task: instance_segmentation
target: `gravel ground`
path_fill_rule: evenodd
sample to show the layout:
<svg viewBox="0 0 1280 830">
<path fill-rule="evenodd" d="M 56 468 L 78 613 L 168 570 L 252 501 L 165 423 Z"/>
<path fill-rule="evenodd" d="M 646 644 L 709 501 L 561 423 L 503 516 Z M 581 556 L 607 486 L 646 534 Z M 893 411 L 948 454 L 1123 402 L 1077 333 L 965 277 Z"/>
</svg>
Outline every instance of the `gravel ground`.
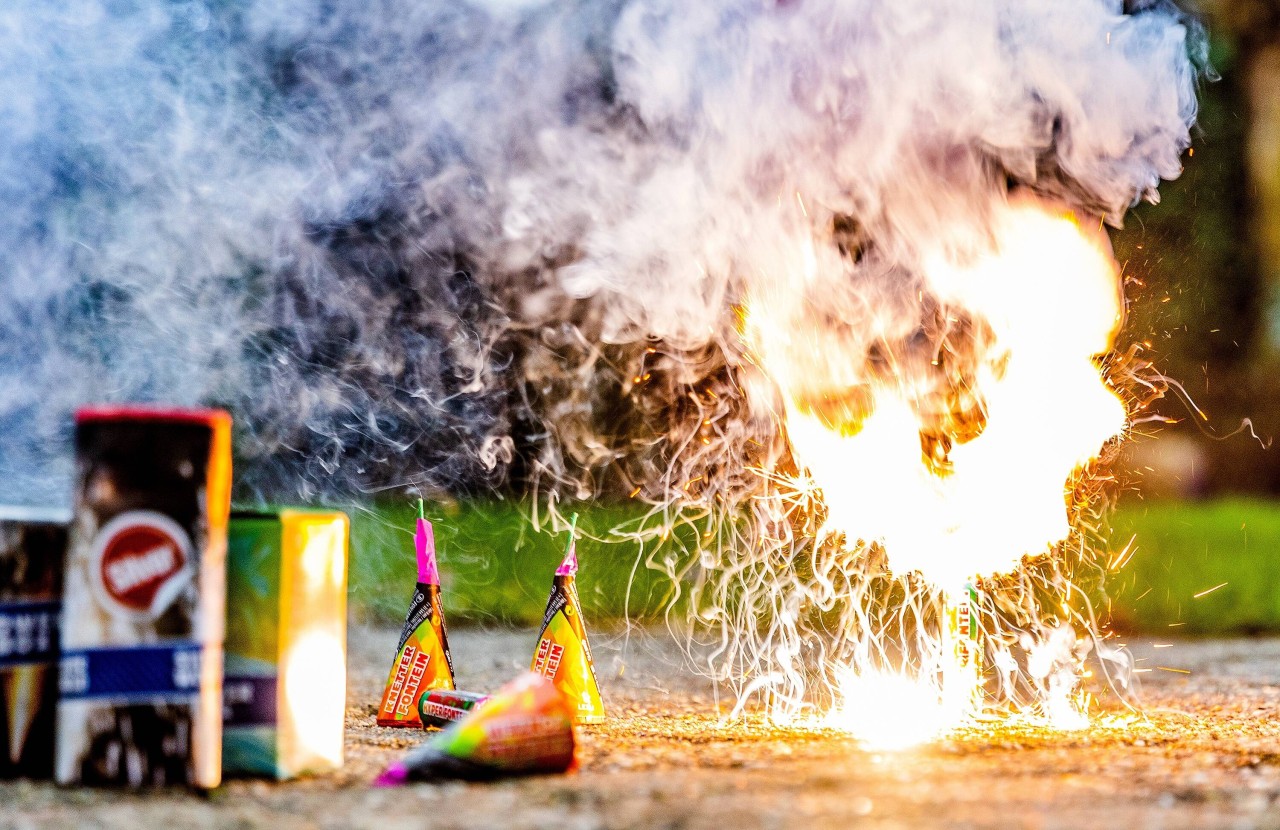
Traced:
<svg viewBox="0 0 1280 830">
<path fill-rule="evenodd" d="M 830 732 L 780 729 L 755 721 L 723 723 L 732 702 L 718 698 L 709 684 L 681 668 L 680 653 L 666 637 L 637 633 L 592 638 L 611 720 L 581 731 L 581 771 L 574 775 L 472 785 L 453 783 L 374 791 L 366 783 L 422 734 L 371 725 L 397 631 L 356 626 L 350 635 L 347 767 L 338 775 L 283 784 L 234 780 L 208 796 L 174 792 L 143 795 L 59 788 L 24 782 L 0 785 L 0 827 L 191 828 L 454 828 L 576 828 L 925 827 L 1137 828 L 1280 827 L 1280 639 L 1131 643 L 1143 668 L 1145 719 L 1124 728 L 1054 734 L 1034 729 L 974 731 L 923 748 L 891 753 L 865 752 L 847 738 Z M 532 632 L 451 631 L 454 659 L 463 687 L 491 688 L 527 666 Z"/>
</svg>

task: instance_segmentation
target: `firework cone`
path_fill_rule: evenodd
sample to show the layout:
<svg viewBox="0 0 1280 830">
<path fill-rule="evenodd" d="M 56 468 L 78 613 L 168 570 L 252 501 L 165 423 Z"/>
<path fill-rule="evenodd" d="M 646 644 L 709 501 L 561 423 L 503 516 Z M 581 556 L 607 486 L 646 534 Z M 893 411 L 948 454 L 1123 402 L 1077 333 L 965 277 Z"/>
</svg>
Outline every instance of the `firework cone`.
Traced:
<svg viewBox="0 0 1280 830">
<path fill-rule="evenodd" d="M 431 689 L 455 689 L 455 682 L 441 603 L 439 578 L 432 525 L 425 518 L 420 499 L 415 538 L 418 569 L 417 584 L 377 715 L 378 726 L 422 727 L 419 709 L 420 698 Z"/>
<path fill-rule="evenodd" d="M 531 670 L 550 679 L 572 705 L 577 723 L 597 723 L 604 719 L 605 713 L 595 674 L 589 645 L 575 584 L 577 565 L 575 535 L 577 515 L 575 515 L 565 556 L 555 575 L 538 642 L 531 665 Z"/>
<path fill-rule="evenodd" d="M 468 715 L 432 737 L 382 774 L 375 782 L 375 786 L 397 786 L 412 780 L 436 780 L 444 778 L 483 780 L 512 776 L 566 772 L 574 768 L 576 762 L 573 706 L 546 677 L 527 673 L 508 684 Z"/>
</svg>

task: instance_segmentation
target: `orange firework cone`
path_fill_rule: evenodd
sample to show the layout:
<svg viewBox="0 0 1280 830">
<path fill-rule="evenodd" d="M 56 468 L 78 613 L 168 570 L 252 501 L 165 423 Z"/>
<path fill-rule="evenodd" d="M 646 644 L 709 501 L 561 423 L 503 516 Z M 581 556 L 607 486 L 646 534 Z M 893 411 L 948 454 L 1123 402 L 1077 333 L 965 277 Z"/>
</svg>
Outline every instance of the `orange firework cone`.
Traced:
<svg viewBox="0 0 1280 830">
<path fill-rule="evenodd" d="M 566 554 L 555 575 L 537 646 L 531 666 L 532 671 L 551 679 L 556 687 L 573 706 L 576 723 L 597 723 L 604 719 L 605 713 L 594 671 L 592 659 L 575 585 L 577 566 L 575 538 L 577 515 L 573 517 Z"/>
<path fill-rule="evenodd" d="M 455 685 L 440 596 L 440 583 L 435 552 L 433 529 L 425 517 L 420 499 L 415 539 L 418 567 L 418 581 L 377 716 L 378 726 L 422 727 L 418 703 L 424 694 L 433 689 L 454 689 Z"/>
</svg>

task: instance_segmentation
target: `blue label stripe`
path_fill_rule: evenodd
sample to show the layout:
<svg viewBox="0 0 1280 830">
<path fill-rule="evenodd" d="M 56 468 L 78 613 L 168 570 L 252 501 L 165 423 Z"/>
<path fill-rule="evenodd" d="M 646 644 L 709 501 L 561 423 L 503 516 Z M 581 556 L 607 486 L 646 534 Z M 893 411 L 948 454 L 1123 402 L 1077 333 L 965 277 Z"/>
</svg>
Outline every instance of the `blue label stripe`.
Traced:
<svg viewBox="0 0 1280 830">
<path fill-rule="evenodd" d="M 181 642 L 171 644 L 87 649 L 64 652 L 60 661 L 59 687 L 62 700 L 172 696 L 186 698 L 199 692 L 202 647 L 197 643 Z"/>
<path fill-rule="evenodd" d="M 56 601 L 0 602 L 0 668 L 26 664 L 52 663 L 57 659 L 60 603 Z"/>
</svg>

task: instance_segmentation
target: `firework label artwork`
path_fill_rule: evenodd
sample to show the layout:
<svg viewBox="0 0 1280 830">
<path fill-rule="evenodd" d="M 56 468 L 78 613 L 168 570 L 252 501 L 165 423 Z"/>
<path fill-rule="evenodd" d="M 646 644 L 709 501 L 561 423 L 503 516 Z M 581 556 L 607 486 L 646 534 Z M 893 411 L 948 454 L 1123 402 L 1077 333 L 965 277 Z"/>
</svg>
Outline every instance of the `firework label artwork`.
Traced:
<svg viewBox="0 0 1280 830">
<path fill-rule="evenodd" d="M 540 641 L 533 669 L 537 673 L 549 677 L 555 677 L 564 653 L 564 647 L 559 644 L 552 644 L 549 639 L 543 637 Z"/>
<path fill-rule="evenodd" d="M 199 691 L 202 647 L 198 642 L 152 646 L 92 649 L 64 653 L 61 659 L 59 688 L 63 700 L 144 696 L 186 700 Z"/>
<path fill-rule="evenodd" d="M 434 689 L 454 689 L 452 664 L 440 606 L 440 590 L 438 585 L 418 583 L 405 623 L 394 663 L 388 678 L 376 721 L 383 726 L 422 726 L 419 703 L 424 694 Z"/>
<path fill-rule="evenodd" d="M 92 557 L 97 563 L 94 585 L 103 601 L 121 612 L 141 617 L 156 617 L 164 611 L 191 576 L 191 541 L 185 530 L 169 517 L 154 511 L 137 510 L 121 514 L 107 523 L 96 537 Z"/>
<path fill-rule="evenodd" d="M 58 647 L 58 618 L 60 611 L 60 603 L 52 601 L 40 602 L 0 603 L 0 668 L 31 663 L 50 663 L 56 659 Z"/>
<path fill-rule="evenodd" d="M 450 723 L 460 720 L 481 707 L 491 698 L 485 693 L 451 690 L 431 690 L 420 698 L 419 713 L 424 727 L 446 728 Z"/>
<path fill-rule="evenodd" d="M 408 644 L 403 650 L 395 672 L 395 677 L 383 711 L 402 717 L 408 716 L 416 699 L 431 656 Z"/>
<path fill-rule="evenodd" d="M 223 683 L 224 729 L 241 726 L 274 726 L 277 721 L 277 693 L 278 677 L 272 676 L 226 676 Z"/>
</svg>

